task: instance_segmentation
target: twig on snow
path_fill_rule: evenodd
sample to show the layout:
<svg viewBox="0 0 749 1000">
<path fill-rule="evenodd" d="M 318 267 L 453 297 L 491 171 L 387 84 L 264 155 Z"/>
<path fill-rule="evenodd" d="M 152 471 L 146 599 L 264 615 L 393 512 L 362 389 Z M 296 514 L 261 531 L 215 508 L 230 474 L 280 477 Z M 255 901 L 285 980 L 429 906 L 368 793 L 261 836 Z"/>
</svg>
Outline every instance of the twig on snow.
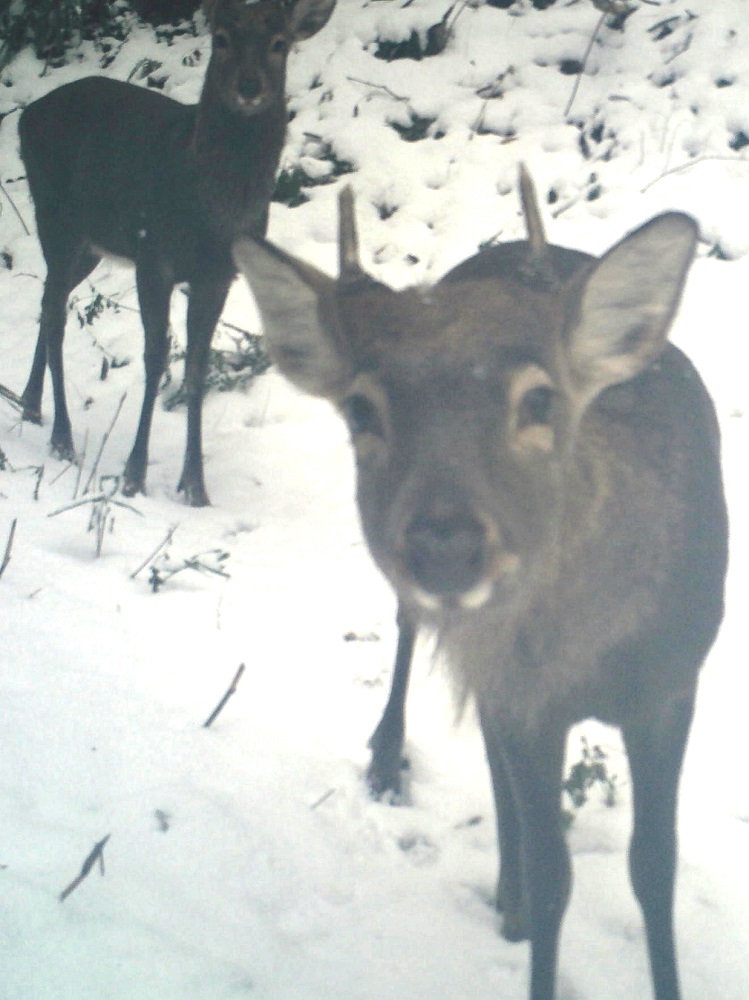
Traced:
<svg viewBox="0 0 749 1000">
<path fill-rule="evenodd" d="M 0 189 L 7 199 L 20 222 L 26 235 L 30 235 L 30 231 L 22 216 L 13 199 L 10 195 L 6 187 L 0 182 Z"/>
<path fill-rule="evenodd" d="M 151 565 L 149 582 L 153 593 L 157 593 L 167 581 L 182 571 L 189 569 L 202 573 L 207 572 L 228 579 L 229 575 L 223 566 L 230 554 L 223 550 L 216 548 L 196 554 L 177 563 L 171 563 L 165 558 L 159 567 L 155 563 Z M 213 565 L 204 558 L 210 556 L 213 560 Z"/>
<path fill-rule="evenodd" d="M 84 861 L 79 875 L 62 891 L 59 897 L 59 901 L 63 902 L 82 882 L 90 873 L 96 862 L 99 861 L 102 877 L 105 873 L 103 851 L 104 847 L 110 838 L 111 834 L 108 834 L 101 840 L 94 845 L 94 847 Z"/>
<path fill-rule="evenodd" d="M 214 710 L 210 715 L 203 725 L 203 728 L 209 728 L 223 709 L 231 697 L 236 692 L 238 684 L 245 670 L 245 664 L 241 663 L 228 689 Z"/>
<path fill-rule="evenodd" d="M 391 90 L 388 86 L 352 76 L 347 76 L 348 82 L 356 83 L 367 87 L 373 90 L 378 90 L 382 91 L 395 100 L 402 103 L 410 104 L 410 98 L 400 95 Z"/>
<path fill-rule="evenodd" d="M 563 114 L 565 118 L 569 115 L 578 91 L 584 70 L 588 59 L 599 33 L 605 22 L 607 14 L 603 13 L 599 19 L 592 33 L 582 61 L 580 69 L 576 76 L 572 91 L 566 107 Z"/>
<path fill-rule="evenodd" d="M 38 501 L 42 480 L 45 472 L 45 468 L 44 464 L 34 468 L 35 478 L 36 481 L 32 497 L 34 501 Z"/>
<path fill-rule="evenodd" d="M 162 550 L 172 541 L 173 536 L 179 525 L 177 522 L 169 528 L 165 537 L 159 544 L 135 570 L 130 575 L 130 579 L 134 579 L 156 556 Z"/>
<path fill-rule="evenodd" d="M 0 383 L 0 396 L 10 403 L 17 409 L 23 413 L 24 405 L 22 399 L 14 392 Z"/>
<path fill-rule="evenodd" d="M 732 156 L 710 155 L 707 155 L 698 157 L 680 165 L 663 170 L 660 174 L 640 189 L 642 194 L 664 178 L 669 175 L 678 173 L 704 162 L 721 161 L 727 161 L 739 164 L 749 165 L 749 160 L 740 157 Z"/>
<path fill-rule="evenodd" d="M 336 788 L 330 788 L 321 796 L 313 803 L 309 806 L 311 812 L 317 809 L 336 793 Z"/>
<path fill-rule="evenodd" d="M 77 464 L 77 472 L 73 492 L 73 499 L 78 498 L 85 460 L 87 455 L 89 432 L 87 427 L 84 434 L 83 444 Z"/>
<path fill-rule="evenodd" d="M 48 518 L 88 504 L 92 506 L 89 523 L 88 530 L 96 532 L 96 557 L 101 555 L 104 535 L 108 526 L 113 531 L 114 520 L 112 510 L 115 506 L 125 509 L 142 516 L 142 512 L 126 502 L 115 499 L 114 495 L 118 491 L 120 483 L 119 476 L 103 476 L 100 481 L 100 487 L 101 491 L 98 495 L 77 500 L 63 506 L 48 514 Z"/>
<path fill-rule="evenodd" d="M 0 576 L 1 578 L 10 561 L 17 522 L 17 518 L 14 518 L 11 524 L 3 558 L 0 564 Z"/>
<path fill-rule="evenodd" d="M 120 399 L 109 427 L 103 436 L 99 451 L 94 462 L 88 479 L 83 490 L 83 495 L 87 494 L 94 480 L 98 470 L 98 466 L 102 456 L 104 449 L 118 418 L 127 395 L 125 391 Z"/>
</svg>

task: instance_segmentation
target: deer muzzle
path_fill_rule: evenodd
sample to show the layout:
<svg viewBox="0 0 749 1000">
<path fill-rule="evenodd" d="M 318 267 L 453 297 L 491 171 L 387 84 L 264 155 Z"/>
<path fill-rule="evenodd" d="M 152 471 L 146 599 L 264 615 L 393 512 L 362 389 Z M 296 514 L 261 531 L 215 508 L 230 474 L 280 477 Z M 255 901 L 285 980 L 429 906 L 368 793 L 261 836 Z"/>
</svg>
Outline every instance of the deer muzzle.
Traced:
<svg viewBox="0 0 749 1000">
<path fill-rule="evenodd" d="M 431 609 L 447 606 L 458 606 L 468 609 L 481 607 L 492 598 L 499 578 L 515 573 L 520 560 L 502 545 L 498 531 L 490 520 L 466 510 L 454 510 L 445 512 L 419 513 L 412 518 L 403 532 L 401 555 L 401 565 L 419 604 Z"/>
<path fill-rule="evenodd" d="M 238 110 L 247 115 L 252 115 L 264 109 L 275 96 L 272 88 L 264 73 L 256 70 L 238 72 L 234 87 L 234 98 Z"/>
</svg>

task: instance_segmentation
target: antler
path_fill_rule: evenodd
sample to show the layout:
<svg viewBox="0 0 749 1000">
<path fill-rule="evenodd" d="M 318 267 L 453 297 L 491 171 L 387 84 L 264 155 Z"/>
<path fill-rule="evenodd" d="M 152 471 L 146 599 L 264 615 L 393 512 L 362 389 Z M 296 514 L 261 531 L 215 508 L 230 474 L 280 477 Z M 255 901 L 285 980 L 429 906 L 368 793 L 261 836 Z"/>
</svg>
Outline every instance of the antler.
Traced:
<svg viewBox="0 0 749 1000">
<path fill-rule="evenodd" d="M 339 266 L 340 280 L 345 282 L 358 280 L 364 273 L 359 262 L 358 239 L 354 208 L 354 194 L 350 185 L 345 185 L 339 195 Z"/>
<path fill-rule="evenodd" d="M 545 256 L 547 245 L 542 221 L 538 206 L 537 196 L 533 182 L 525 164 L 521 163 L 519 167 L 519 183 L 521 200 L 528 233 L 528 240 L 532 259 L 540 262 Z"/>
</svg>

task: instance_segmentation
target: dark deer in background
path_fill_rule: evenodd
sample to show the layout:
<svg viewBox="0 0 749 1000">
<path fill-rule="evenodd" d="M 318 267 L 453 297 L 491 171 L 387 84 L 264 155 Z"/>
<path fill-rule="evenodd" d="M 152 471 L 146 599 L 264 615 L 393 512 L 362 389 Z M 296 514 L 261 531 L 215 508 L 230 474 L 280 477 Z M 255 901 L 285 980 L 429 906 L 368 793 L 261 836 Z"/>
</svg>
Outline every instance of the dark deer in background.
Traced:
<svg viewBox="0 0 749 1000">
<path fill-rule="evenodd" d="M 679 776 L 693 711 L 698 673 L 721 622 L 726 551 L 726 515 L 721 481 L 718 426 L 709 396 L 689 360 L 666 340 L 695 248 L 696 224 L 681 213 L 661 214 L 626 237 L 601 258 L 546 244 L 530 182 L 524 174 L 521 185 L 530 239 L 489 248 L 460 265 L 429 290 L 392 291 L 360 270 L 350 191 L 341 200 L 340 278 L 336 281 L 266 243 L 240 242 L 234 252 L 258 299 L 272 353 L 284 373 L 302 389 L 334 400 L 349 425 L 358 465 L 358 504 L 368 546 L 396 591 L 407 620 L 436 630 L 460 691 L 475 698 L 493 782 L 501 859 L 497 899 L 505 938 L 531 941 L 530 998 L 553 1000 L 559 932 L 570 889 L 570 862 L 560 820 L 560 788 L 566 735 L 571 724 L 591 716 L 621 727 L 633 783 L 634 825 L 630 851 L 631 880 L 644 917 L 655 998 L 676 1000 L 680 997 L 673 940 L 673 894 L 676 857 L 675 816 Z"/>
<path fill-rule="evenodd" d="M 170 295 L 177 282 L 189 283 L 185 385 L 188 412 L 186 449 L 179 487 L 188 503 L 197 506 L 209 503 L 204 483 L 201 434 L 201 408 L 211 338 L 236 271 L 229 251 L 233 240 L 242 235 L 263 236 L 286 130 L 285 79 L 287 56 L 292 42 L 312 36 L 327 22 L 336 0 L 298 0 L 294 5 L 275 0 L 203 0 L 212 36 L 212 52 L 198 106 L 184 105 L 157 92 L 104 77 L 91 77 L 60 87 L 34 102 L 22 114 L 19 127 L 22 155 L 35 208 L 38 233 L 47 266 L 39 335 L 30 376 L 23 395 L 24 418 L 40 423 L 45 362 L 52 376 L 55 411 L 50 447 L 62 458 L 74 459 L 74 447 L 65 396 L 62 349 L 68 296 L 106 254 L 135 263 L 139 304 L 145 335 L 145 391 L 136 438 L 124 471 L 123 490 L 128 496 L 145 489 L 149 437 L 155 399 L 167 358 Z"/>
</svg>

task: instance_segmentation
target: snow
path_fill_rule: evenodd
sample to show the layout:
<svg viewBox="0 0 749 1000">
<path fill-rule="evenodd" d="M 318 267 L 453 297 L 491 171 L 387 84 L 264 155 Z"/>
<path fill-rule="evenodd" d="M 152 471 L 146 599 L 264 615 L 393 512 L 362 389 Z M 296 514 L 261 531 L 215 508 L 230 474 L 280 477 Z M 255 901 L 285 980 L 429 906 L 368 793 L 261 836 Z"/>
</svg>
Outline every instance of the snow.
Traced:
<svg viewBox="0 0 749 1000">
<path fill-rule="evenodd" d="M 496 850 L 489 780 L 476 723 L 470 712 L 456 725 L 448 686 L 426 647 L 420 650 L 409 703 L 410 804 L 399 809 L 369 800 L 363 783 L 367 740 L 385 700 L 395 639 L 393 597 L 366 555 L 354 509 L 352 463 L 344 427 L 326 405 L 299 396 L 272 371 L 243 392 L 211 394 L 205 404 L 206 473 L 212 508 L 186 509 L 176 495 L 185 411 L 156 412 L 148 494 L 121 510 L 96 559 L 87 505 L 48 516 L 72 501 L 75 472 L 48 456 L 50 392 L 44 403 L 47 426 L 20 425 L 15 411 L 0 400 L 0 444 L 9 464 L 0 474 L 0 548 L 17 518 L 11 560 L 0 580 L 3 632 L 0 768 L 0 1000 L 158 1000 L 446 998 L 525 998 L 528 948 L 499 939 L 490 905 L 496 874 Z M 329 26 L 290 56 L 288 166 L 305 157 L 311 175 L 325 173 L 324 147 L 352 165 L 364 259 L 377 276 L 396 286 L 435 279 L 489 238 L 523 235 L 515 180 L 518 161 L 526 161 L 546 202 L 549 238 L 596 254 L 658 210 L 680 208 L 698 218 L 703 238 L 673 335 L 702 371 L 719 409 L 732 531 L 726 619 L 705 669 L 682 783 L 677 928 L 685 1000 L 744 1000 L 749 992 L 749 804 L 745 601 L 749 586 L 745 292 L 749 278 L 749 161 L 735 138 L 749 131 L 749 35 L 742 1 L 641 4 L 621 32 L 600 29 L 569 113 L 574 77 L 559 73 L 560 59 L 582 59 L 600 15 L 589 2 L 558 3 L 542 14 L 524 1 L 505 11 L 475 4 L 454 12 L 454 34 L 443 56 L 387 63 L 373 56 L 375 36 L 404 40 L 442 19 L 445 0 L 404 5 L 341 0 Z M 626 765 L 616 733 L 589 722 L 584 731 L 607 749 L 622 795 L 612 810 L 595 798 L 577 814 L 570 833 L 576 881 L 560 951 L 560 1000 L 627 1000 L 650 995 L 641 920 L 625 873 L 629 810 Z M 123 304 L 81 330 L 72 316 L 66 341 L 67 386 L 77 443 L 88 439 L 84 478 L 124 391 L 128 396 L 102 456 L 101 474 L 119 474 L 129 451 L 140 404 L 142 343 L 132 272 L 108 262 L 93 277 L 96 288 Z M 17 147 L 16 113 L 0 127 L 1 181 L 33 233 L 28 236 L 3 195 L 0 247 L 13 261 L 0 275 L 3 385 L 21 391 L 31 362 L 44 269 Z M 159 60 L 170 96 L 196 101 L 209 46 L 205 35 L 158 41 L 136 25 L 105 72 L 125 80 L 144 57 Z M 336 183 L 311 188 L 306 205 L 272 208 L 270 238 L 331 273 L 336 269 Z M 27 50 L 2 73 L 1 114 L 66 81 L 100 70 L 94 46 L 84 45 L 70 66 L 46 72 Z M 153 594 L 146 569 L 131 575 L 176 524 L 169 554 L 173 563 L 213 549 L 228 553 L 227 577 L 185 569 Z M 108 834 L 103 878 L 97 866 L 63 904 L 58 900 L 94 845 Z M 251 300 L 237 283 L 224 318 L 250 331 L 260 329 Z M 247 668 L 236 694 L 210 729 L 201 728 L 242 662 Z M 407 143 L 388 125 L 434 118 L 425 139 Z M 103 353 L 131 362 L 99 380 Z M 176 337 L 182 334 L 184 296 L 177 292 L 172 320 Z M 669 17 L 673 31 L 660 39 L 654 27 Z"/>
</svg>

